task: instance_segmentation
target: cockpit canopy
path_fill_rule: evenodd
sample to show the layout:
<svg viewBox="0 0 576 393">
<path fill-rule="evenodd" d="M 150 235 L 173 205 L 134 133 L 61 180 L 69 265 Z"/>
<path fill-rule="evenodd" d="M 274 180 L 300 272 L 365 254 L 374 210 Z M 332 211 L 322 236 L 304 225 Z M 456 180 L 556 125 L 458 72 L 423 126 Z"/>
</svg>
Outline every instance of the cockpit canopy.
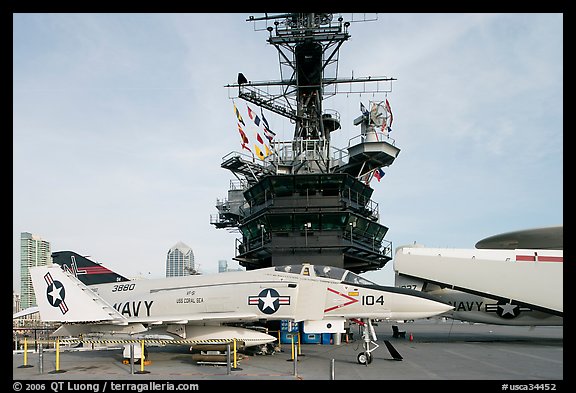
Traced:
<svg viewBox="0 0 576 393">
<path fill-rule="evenodd" d="M 343 283 L 355 285 L 378 285 L 350 271 L 338 267 L 318 265 L 300 264 L 296 264 L 294 265 L 288 265 L 276 266 L 274 270 L 281 272 L 297 274 L 308 276 L 327 278 L 337 280 Z"/>
</svg>

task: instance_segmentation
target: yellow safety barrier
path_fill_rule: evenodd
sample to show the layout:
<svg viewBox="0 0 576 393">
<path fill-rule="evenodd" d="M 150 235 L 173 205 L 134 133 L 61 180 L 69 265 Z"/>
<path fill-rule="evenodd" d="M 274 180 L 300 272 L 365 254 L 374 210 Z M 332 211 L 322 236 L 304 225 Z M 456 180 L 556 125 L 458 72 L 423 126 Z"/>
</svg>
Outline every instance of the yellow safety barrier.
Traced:
<svg viewBox="0 0 576 393">
<path fill-rule="evenodd" d="M 130 339 L 106 340 L 80 339 L 66 339 L 46 340 L 40 340 L 35 340 L 36 343 L 50 344 L 54 343 L 58 340 L 63 345 L 67 345 L 80 343 L 89 344 L 120 344 L 141 343 L 142 339 Z M 221 339 L 199 340 L 169 340 L 147 339 L 143 339 L 147 344 L 172 344 L 176 345 L 185 344 L 223 344 L 232 343 L 233 339 Z M 242 339 L 243 342 L 249 340 Z"/>
<path fill-rule="evenodd" d="M 237 354 L 236 339 L 234 339 L 233 342 L 233 369 L 237 369 Z"/>
<path fill-rule="evenodd" d="M 56 371 L 59 371 L 59 352 L 60 354 L 59 347 L 59 339 L 57 339 L 56 342 Z"/>
<path fill-rule="evenodd" d="M 301 353 L 301 344 L 300 346 L 301 341 L 300 332 L 296 333 L 298 334 L 297 346 L 298 350 L 298 354 L 299 356 L 303 355 Z"/>
<path fill-rule="evenodd" d="M 145 340 L 142 339 L 141 342 L 141 349 L 140 366 L 141 364 L 140 371 L 135 372 L 138 374 L 144 374 L 149 373 L 149 371 L 145 371 L 144 368 L 145 362 L 145 358 L 146 358 L 144 349 L 145 343 L 144 345 Z"/>
<path fill-rule="evenodd" d="M 66 372 L 65 370 L 61 370 L 60 367 L 60 340 L 58 337 L 56 340 L 56 368 L 55 370 L 50 372 L 51 373 L 61 373 Z"/>
<path fill-rule="evenodd" d="M 48 343 L 47 344 L 55 343 L 56 361 L 56 369 L 49 373 L 62 373 L 67 371 L 60 369 L 60 344 L 66 345 L 78 343 L 91 344 L 97 343 L 110 344 L 128 344 L 141 343 L 140 371 L 135 372 L 139 374 L 150 373 L 143 369 L 146 362 L 146 358 L 144 349 L 145 343 L 166 344 L 188 344 L 228 344 L 233 343 L 234 359 L 234 369 L 241 370 L 237 366 L 237 341 L 245 342 L 245 339 L 240 340 L 234 339 L 186 340 L 150 340 L 142 339 L 138 340 L 132 339 L 106 340 L 68 339 L 63 339 L 57 338 L 54 340 L 35 340 L 36 344 Z M 27 340 L 25 336 L 24 341 L 24 364 L 18 367 L 34 367 L 27 364 Z M 294 343 L 293 345 L 293 357 L 294 355 Z"/>
<path fill-rule="evenodd" d="M 283 352 L 281 342 L 281 332 L 282 331 L 278 330 L 278 346 L 280 350 L 280 352 Z"/>
<path fill-rule="evenodd" d="M 19 368 L 26 368 L 33 367 L 33 366 L 28 364 L 27 361 L 27 351 L 28 353 L 27 339 L 28 338 L 24 337 L 24 354 L 23 352 L 24 358 L 23 362 L 24 361 L 23 365 L 19 366 Z"/>
</svg>

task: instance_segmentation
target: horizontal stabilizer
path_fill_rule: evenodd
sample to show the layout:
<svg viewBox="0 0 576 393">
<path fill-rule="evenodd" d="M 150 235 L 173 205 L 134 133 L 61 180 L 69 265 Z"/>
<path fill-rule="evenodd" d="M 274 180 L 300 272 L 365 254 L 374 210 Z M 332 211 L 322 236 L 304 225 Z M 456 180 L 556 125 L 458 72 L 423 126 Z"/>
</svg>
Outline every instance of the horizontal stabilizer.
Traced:
<svg viewBox="0 0 576 393">
<path fill-rule="evenodd" d="M 33 306 L 25 309 L 13 314 L 13 319 L 19 318 L 33 314 L 39 312 L 39 308 L 37 306 Z"/>
<path fill-rule="evenodd" d="M 181 323 L 185 324 L 191 322 L 215 322 L 219 323 L 251 321 L 256 321 L 261 318 L 258 314 L 254 313 L 226 312 L 201 312 L 186 314 L 188 313 L 157 316 L 145 317 L 135 316 L 137 317 L 127 317 L 125 322 L 132 323 L 143 323 L 155 325 L 174 323 Z"/>
<path fill-rule="evenodd" d="M 67 322 L 88 322 L 111 321 L 115 323 L 124 323 L 126 318 L 69 272 L 62 270 L 59 265 L 53 265 L 33 267 L 29 269 L 42 321 Z"/>
</svg>

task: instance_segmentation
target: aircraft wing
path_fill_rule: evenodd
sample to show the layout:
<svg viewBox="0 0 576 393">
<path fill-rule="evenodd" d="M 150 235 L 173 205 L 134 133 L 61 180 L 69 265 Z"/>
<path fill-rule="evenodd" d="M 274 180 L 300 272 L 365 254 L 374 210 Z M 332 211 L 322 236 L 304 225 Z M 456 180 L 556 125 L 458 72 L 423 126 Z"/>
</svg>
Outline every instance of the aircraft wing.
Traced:
<svg viewBox="0 0 576 393">
<path fill-rule="evenodd" d="M 164 316 L 160 319 L 157 317 L 130 317 L 125 320 L 128 323 L 142 323 L 154 325 L 169 324 L 192 324 L 195 322 L 216 322 L 220 323 L 229 322 L 234 322 L 255 321 L 262 317 L 260 317 L 254 313 L 222 312 L 205 312 L 207 313 L 185 314 L 181 314 L 170 316 L 171 315 Z"/>
<path fill-rule="evenodd" d="M 449 249 L 414 247 L 402 247 L 397 250 L 394 261 L 394 270 L 400 275 L 417 278 L 431 283 L 465 292 L 510 302 L 563 317 L 563 250 L 495 250 L 467 249 Z"/>
</svg>

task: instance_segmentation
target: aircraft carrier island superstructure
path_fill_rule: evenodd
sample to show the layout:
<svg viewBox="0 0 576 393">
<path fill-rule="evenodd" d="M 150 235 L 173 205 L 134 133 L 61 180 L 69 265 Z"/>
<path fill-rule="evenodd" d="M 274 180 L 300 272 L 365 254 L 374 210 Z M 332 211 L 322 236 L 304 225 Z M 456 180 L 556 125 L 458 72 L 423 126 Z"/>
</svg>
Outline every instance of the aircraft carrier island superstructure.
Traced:
<svg viewBox="0 0 576 393">
<path fill-rule="evenodd" d="M 389 228 L 380 223 L 378 204 L 371 199 L 373 191 L 369 184 L 375 175 L 379 180 L 383 167 L 391 166 L 400 151 L 388 134 L 392 121 L 392 114 L 388 100 L 371 100 L 366 107 L 359 101 L 359 117 L 352 122 L 359 130 L 358 136 L 350 139 L 348 146 L 341 149 L 331 146 L 331 133 L 341 129 L 339 113 L 323 107 L 323 100 L 339 93 L 368 93 L 372 97 L 390 92 L 393 78 L 385 77 L 337 78 L 339 49 L 350 37 L 348 30 L 351 23 L 370 20 L 364 15 L 364 20 L 344 21 L 344 17 L 328 13 L 292 13 L 248 18 L 247 22 L 253 22 L 255 31 L 268 31 L 267 42 L 276 48 L 279 56 L 281 80 L 253 82 L 239 72 L 237 83 L 226 85 L 233 97 L 244 100 L 249 112 L 246 122 L 257 121 L 263 128 L 264 138 L 257 136 L 260 142 L 267 141 L 263 146 L 250 145 L 243 131 L 244 121 L 234 103 L 240 133 L 244 143 L 240 152 L 232 152 L 224 156 L 221 167 L 231 171 L 237 179 L 231 181 L 227 199 L 217 200 L 218 214 L 209 218 L 214 227 L 240 231 L 241 237 L 236 240 L 235 259 L 248 270 L 281 265 L 307 263 L 340 267 L 358 273 L 382 268 L 392 257 L 392 244 L 384 238 Z M 293 140 L 279 142 L 265 120 L 264 109 L 289 119 L 295 125 Z"/>
</svg>

